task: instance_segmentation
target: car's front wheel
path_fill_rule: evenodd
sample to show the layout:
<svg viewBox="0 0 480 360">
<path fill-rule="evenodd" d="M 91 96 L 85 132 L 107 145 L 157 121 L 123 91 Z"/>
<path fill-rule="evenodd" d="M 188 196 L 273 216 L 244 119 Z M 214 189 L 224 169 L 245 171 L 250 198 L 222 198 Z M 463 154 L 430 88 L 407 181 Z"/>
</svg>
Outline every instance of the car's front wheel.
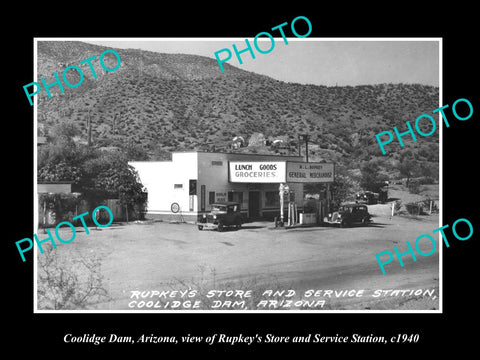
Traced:
<svg viewBox="0 0 480 360">
<path fill-rule="evenodd" d="M 198 229 L 200 230 L 203 230 L 203 225 L 198 225 Z"/>
<path fill-rule="evenodd" d="M 348 223 L 345 219 L 341 221 L 340 226 L 341 227 L 343 228 L 348 227 Z"/>
</svg>

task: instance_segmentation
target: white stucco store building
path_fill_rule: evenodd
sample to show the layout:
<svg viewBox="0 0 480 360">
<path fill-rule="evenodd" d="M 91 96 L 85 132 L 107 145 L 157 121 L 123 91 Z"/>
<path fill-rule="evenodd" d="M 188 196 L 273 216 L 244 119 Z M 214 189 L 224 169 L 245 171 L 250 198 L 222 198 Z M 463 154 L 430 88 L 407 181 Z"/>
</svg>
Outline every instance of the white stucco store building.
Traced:
<svg viewBox="0 0 480 360">
<path fill-rule="evenodd" d="M 234 201 L 241 203 L 241 208 L 245 218 L 251 219 L 262 218 L 272 219 L 280 213 L 279 183 L 287 183 L 290 189 L 288 200 L 296 203 L 298 210 L 303 207 L 303 183 L 308 182 L 311 174 L 320 182 L 333 182 L 333 164 L 303 163 L 303 157 L 232 153 L 214 153 L 193 151 L 191 152 L 173 152 L 171 161 L 137 161 L 128 163 L 137 170 L 141 181 L 148 191 L 147 217 L 151 218 L 174 219 L 180 217 L 186 221 L 195 221 L 204 213 L 210 211 L 210 204 L 217 202 Z M 302 169 L 306 164 L 311 170 Z"/>
</svg>

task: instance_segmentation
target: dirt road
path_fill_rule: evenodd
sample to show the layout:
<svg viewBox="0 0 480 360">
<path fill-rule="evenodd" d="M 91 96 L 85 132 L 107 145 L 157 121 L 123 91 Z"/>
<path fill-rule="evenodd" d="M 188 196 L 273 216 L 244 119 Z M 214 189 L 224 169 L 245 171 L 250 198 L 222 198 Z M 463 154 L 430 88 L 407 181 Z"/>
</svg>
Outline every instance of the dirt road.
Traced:
<svg viewBox="0 0 480 360">
<path fill-rule="evenodd" d="M 246 310 L 439 310 L 439 248 L 431 257 L 418 256 L 415 263 L 409 255 L 403 257 L 404 268 L 395 260 L 385 266 L 386 274 L 382 273 L 375 257 L 377 253 L 398 247 L 400 251 L 408 250 L 404 241 L 409 240 L 412 245 L 420 234 L 432 234 L 432 230 L 438 227 L 438 216 L 432 215 L 415 218 L 397 217 L 390 218 L 386 206 L 371 209 L 375 215 L 373 226 L 348 228 L 314 227 L 286 229 L 275 229 L 270 222 L 246 223 L 242 229 L 223 232 L 199 231 L 195 225 L 158 222 L 113 225 L 109 228 L 94 230 L 88 236 L 78 228 L 77 238 L 71 244 L 63 244 L 56 249 L 56 255 L 68 260 L 80 257 L 97 256 L 102 261 L 101 272 L 104 277 L 104 285 L 112 299 L 108 302 L 88 306 L 87 309 L 113 310 L 170 310 L 174 301 L 182 303 L 181 309 L 186 309 L 183 301 L 201 299 L 200 309 Z M 252 290 L 251 296 L 215 296 L 207 297 L 208 290 Z M 189 297 L 171 291 L 184 289 L 195 290 L 195 296 Z M 429 252 L 432 245 L 426 242 L 421 245 L 425 253 Z M 268 290 L 286 291 L 282 294 L 264 293 Z M 170 291 L 167 297 L 153 292 Z M 382 292 L 382 290 L 409 290 L 401 292 Z M 233 305 L 224 302 L 237 300 Z M 438 246 L 438 233 L 435 237 Z M 279 301 L 272 304 L 269 300 Z"/>
</svg>

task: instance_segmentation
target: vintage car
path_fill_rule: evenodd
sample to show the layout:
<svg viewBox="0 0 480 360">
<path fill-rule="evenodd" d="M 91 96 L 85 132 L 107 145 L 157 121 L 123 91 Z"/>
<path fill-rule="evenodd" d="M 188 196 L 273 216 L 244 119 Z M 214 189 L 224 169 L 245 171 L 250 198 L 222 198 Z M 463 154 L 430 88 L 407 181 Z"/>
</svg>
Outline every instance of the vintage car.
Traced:
<svg viewBox="0 0 480 360">
<path fill-rule="evenodd" d="M 379 200 L 379 193 L 375 193 L 370 191 L 363 191 L 365 192 L 360 192 L 356 194 L 355 198 L 355 202 L 358 204 L 365 204 L 369 205 L 373 204 L 377 204 Z"/>
<path fill-rule="evenodd" d="M 198 224 L 198 230 L 211 229 L 216 229 L 219 231 L 223 231 L 227 227 L 233 227 L 240 228 L 242 224 L 242 219 L 240 209 L 241 208 L 240 203 L 234 202 L 226 202 L 222 203 L 215 203 L 211 205 L 211 211 L 203 216 Z"/>
<path fill-rule="evenodd" d="M 371 214 L 368 213 L 368 209 L 366 205 L 360 204 L 347 204 L 341 206 L 337 211 L 328 214 L 328 216 L 324 218 L 324 222 L 330 224 L 339 225 L 342 227 L 350 226 L 356 224 L 367 225 L 374 221 L 371 218 Z"/>
</svg>

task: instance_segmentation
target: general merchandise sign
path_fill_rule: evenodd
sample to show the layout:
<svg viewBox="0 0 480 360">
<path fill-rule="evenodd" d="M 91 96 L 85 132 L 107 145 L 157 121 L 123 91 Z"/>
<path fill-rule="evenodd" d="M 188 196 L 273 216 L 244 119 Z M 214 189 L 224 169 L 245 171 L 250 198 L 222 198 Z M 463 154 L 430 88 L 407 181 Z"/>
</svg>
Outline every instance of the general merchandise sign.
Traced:
<svg viewBox="0 0 480 360">
<path fill-rule="evenodd" d="M 334 163 L 316 163 L 294 162 L 286 162 L 286 182 L 313 183 L 326 183 L 334 181 Z"/>
</svg>

